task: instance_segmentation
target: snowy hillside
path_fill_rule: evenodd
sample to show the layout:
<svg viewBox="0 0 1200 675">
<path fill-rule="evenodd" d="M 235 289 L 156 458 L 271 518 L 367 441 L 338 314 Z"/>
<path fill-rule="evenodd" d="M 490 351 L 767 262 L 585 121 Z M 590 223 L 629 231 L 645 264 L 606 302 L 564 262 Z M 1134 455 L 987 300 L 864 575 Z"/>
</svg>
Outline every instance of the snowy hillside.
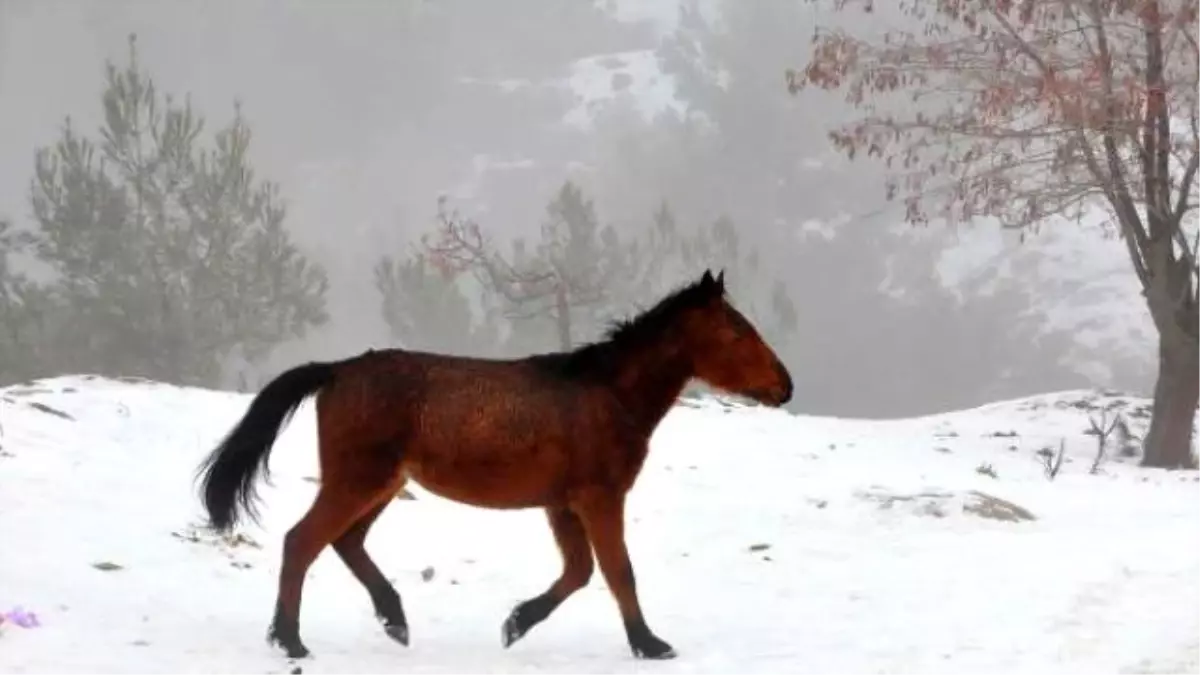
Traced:
<svg viewBox="0 0 1200 675">
<path fill-rule="evenodd" d="M 1123 242 L 1113 234 L 1106 215 L 1099 211 L 1082 224 L 1055 217 L 1036 232 L 1028 233 L 1028 244 L 1020 245 L 1016 234 L 1004 231 L 995 223 L 985 222 L 955 232 L 940 255 L 938 277 L 945 287 L 959 292 L 970 282 L 983 282 L 981 290 L 985 295 L 1002 287 L 1018 288 L 1030 303 L 1024 314 L 1039 318 L 1043 336 L 1058 331 L 1072 336 L 1073 351 L 1065 357 L 1072 369 L 1098 382 L 1114 382 L 1113 361 L 1141 364 L 1147 376 L 1152 374 L 1158 338 Z"/>
<path fill-rule="evenodd" d="M 1096 438 L 1086 435 L 1090 407 L 1122 404 L 1135 434 L 1144 430 L 1144 401 L 1068 391 L 938 416 L 887 422 L 815 418 L 712 402 L 680 404 L 665 420 L 630 505 L 629 541 L 649 624 L 678 649 L 678 660 L 637 663 L 628 651 L 615 606 L 599 576 L 510 651 L 500 647 L 500 624 L 516 602 L 542 591 L 560 569 L 554 545 L 540 512 L 490 512 L 449 503 L 414 488 L 416 500 L 397 500 L 372 531 L 367 547 L 404 597 L 414 642 L 406 650 L 385 637 L 372 615 L 368 596 L 329 550 L 315 563 L 306 588 L 301 631 L 315 658 L 298 663 L 305 672 L 1175 672 L 1200 670 L 1200 554 L 1194 536 L 1200 513 L 1197 473 L 1146 471 L 1117 456 L 1089 475 Z M 281 536 L 308 506 L 315 489 L 314 421 L 307 404 L 282 437 L 273 459 L 273 486 L 264 486 L 264 525 L 223 541 L 203 531 L 191 477 L 198 462 L 245 408 L 248 396 L 79 376 L 0 389 L 0 613 L 18 609 L 36 613 L 37 625 L 14 616 L 0 625 L 0 672 L 289 672 L 293 666 L 263 642 L 274 600 Z M 1045 478 L 1038 450 L 1065 442 L 1065 461 L 1055 481 Z"/>
</svg>

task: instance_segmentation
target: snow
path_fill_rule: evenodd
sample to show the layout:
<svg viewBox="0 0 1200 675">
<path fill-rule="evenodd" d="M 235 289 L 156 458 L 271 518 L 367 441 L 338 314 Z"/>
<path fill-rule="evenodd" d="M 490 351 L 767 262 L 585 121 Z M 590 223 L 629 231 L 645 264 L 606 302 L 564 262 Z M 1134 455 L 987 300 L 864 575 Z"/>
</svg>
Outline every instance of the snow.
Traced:
<svg viewBox="0 0 1200 675">
<path fill-rule="evenodd" d="M 1200 670 L 1200 552 L 1195 535 L 1200 508 L 1197 473 L 1147 470 L 1117 456 L 1089 475 L 1096 438 L 1084 434 L 1092 407 L 1119 403 L 1136 434 L 1144 433 L 1144 400 L 1075 390 L 910 420 L 880 421 L 807 417 L 715 400 L 681 402 L 664 420 L 629 504 L 628 538 L 647 620 L 680 654 L 674 662 L 636 662 L 629 653 L 614 603 L 599 576 L 509 651 L 500 647 L 500 625 L 515 603 L 544 590 L 560 569 L 552 539 L 538 511 L 493 512 L 444 501 L 414 487 L 415 501 L 395 501 L 372 531 L 367 547 L 404 598 L 413 640 L 408 650 L 388 640 L 374 619 L 367 595 L 330 550 L 320 557 L 308 576 L 300 631 L 315 657 L 298 663 L 306 673 L 337 672 L 1172 672 Z M 0 390 L 0 613 L 18 606 L 38 614 L 39 628 L 0 627 L 0 672 L 289 672 L 293 666 L 263 641 L 273 606 L 282 534 L 306 509 L 315 491 L 315 447 L 312 408 L 307 403 L 281 437 L 272 461 L 272 486 L 262 486 L 264 523 L 243 532 L 253 542 L 230 546 L 204 530 L 192 480 L 196 465 L 247 406 L 248 396 L 134 381 L 65 376 Z M 962 511 L 976 489 L 1032 511 L 1034 521 L 1005 523 Z M 1045 478 L 1036 451 L 1065 442 L 1067 460 L 1055 481 Z M 976 472 L 987 463 L 997 477 Z"/>
<path fill-rule="evenodd" d="M 579 59 L 572 63 L 570 76 L 566 79 L 566 85 L 574 95 L 576 103 L 563 119 L 566 124 L 584 130 L 590 130 L 599 111 L 619 98 L 625 98 L 647 122 L 666 110 L 679 114 L 683 113 L 686 107 L 676 96 L 674 76 L 663 73 L 654 49 L 599 54 Z"/>
</svg>

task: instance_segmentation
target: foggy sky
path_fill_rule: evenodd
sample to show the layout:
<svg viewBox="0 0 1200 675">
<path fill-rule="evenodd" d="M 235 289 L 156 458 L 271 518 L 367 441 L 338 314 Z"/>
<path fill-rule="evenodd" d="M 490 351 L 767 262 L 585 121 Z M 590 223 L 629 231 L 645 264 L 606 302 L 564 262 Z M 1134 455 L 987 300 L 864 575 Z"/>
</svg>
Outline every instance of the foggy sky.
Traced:
<svg viewBox="0 0 1200 675">
<path fill-rule="evenodd" d="M 92 132 L 99 124 L 104 59 L 123 62 L 129 32 L 137 33 L 140 58 L 162 88 L 190 98 L 212 128 L 230 119 L 234 98 L 240 98 L 254 132 L 252 158 L 260 176 L 279 182 L 289 206 L 288 225 L 300 244 L 324 264 L 331 275 L 331 323 L 315 341 L 319 352 L 337 353 L 384 339 L 376 295 L 364 270 L 383 246 L 398 246 L 411 232 L 428 227 L 436 196 L 472 180 L 470 167 L 439 165 L 435 143 L 413 143 L 422 132 L 406 114 L 407 77 L 422 77 L 429 64 L 403 62 L 397 43 L 413 39 L 411 13 L 420 10 L 421 2 L 352 1 L 339 3 L 225 0 L 142 1 L 132 0 L 2 0 L 0 8 L 0 213 L 26 223 L 35 147 L 53 144 L 68 113 L 79 128 Z M 669 29 L 675 18 L 675 0 L 617 2 L 619 17 L 647 21 L 657 30 Z M 530 186 L 524 198 L 537 210 L 544 204 L 548 186 Z M 531 219 L 497 219 L 491 226 L 499 228 L 537 226 Z M 467 119 L 477 127 L 489 126 L 489 110 L 480 110 Z M 480 78 L 504 75 L 487 72 L 488 54 L 477 59 Z"/>
<path fill-rule="evenodd" d="M 229 121 L 237 98 L 255 134 L 250 157 L 259 176 L 279 183 L 289 208 L 288 226 L 300 246 L 330 272 L 330 323 L 302 342 L 285 346 L 271 360 L 278 368 L 298 358 L 331 358 L 389 344 L 369 270 L 382 251 L 400 252 L 413 235 L 429 229 L 440 193 L 472 198 L 486 180 L 487 198 L 473 205 L 486 210 L 488 228 L 501 235 L 536 232 L 548 198 L 566 178 L 579 179 L 596 198 L 603 220 L 633 228 L 665 196 L 683 215 L 710 221 L 736 200 L 765 202 L 772 219 L 742 218 L 738 230 L 763 247 L 765 259 L 784 270 L 797 293 L 859 272 L 854 254 L 834 265 L 817 258 L 799 265 L 807 225 L 837 213 L 839 199 L 868 214 L 883 204 L 874 173 L 860 166 L 854 179 L 833 187 L 832 151 L 823 143 L 827 124 L 841 119 L 832 98 L 786 96 L 781 73 L 804 51 L 811 25 L 781 27 L 753 53 L 733 54 L 758 81 L 752 91 L 772 99 L 776 115 L 795 116 L 790 132 L 808 139 L 804 156 L 776 159 L 808 167 L 794 185 L 774 185 L 772 180 L 693 182 L 678 146 L 647 147 L 658 138 L 630 135 L 593 136 L 553 119 L 580 102 L 565 81 L 567 62 L 587 55 L 654 50 L 678 23 L 678 0 L 604 0 L 603 5 L 632 28 L 594 32 L 562 24 L 563 34 L 518 38 L 521 3 L 478 0 L 360 0 L 335 2 L 267 0 L 0 0 L 0 215 L 30 223 L 28 196 L 35 148 L 56 142 L 65 116 L 90 136 L 99 124 L 104 59 L 124 63 L 129 32 L 137 33 L 140 58 L 162 90 L 189 97 L 213 130 Z M 875 316 L 854 314 L 855 308 L 817 307 L 810 291 L 800 314 L 823 318 L 824 326 L 805 325 L 814 348 L 861 339 L 864 350 L 888 335 Z M 762 117 L 730 116 L 745 143 L 729 144 L 730 176 L 758 159 L 775 138 L 753 136 Z M 530 94 L 513 106 L 474 105 L 470 88 L 521 87 Z M 911 358 L 934 360 L 957 336 L 920 345 Z M 542 126 L 520 125 L 531 115 L 547 115 Z M 878 223 L 855 217 L 854 227 L 876 227 Z M 752 22 L 740 29 L 758 34 L 766 28 Z M 855 372 L 865 386 L 871 386 L 870 372 Z M 678 166 L 657 161 L 655 151 Z M 736 99 L 720 105 L 751 105 Z M 438 7 L 445 17 L 429 19 Z"/>
</svg>

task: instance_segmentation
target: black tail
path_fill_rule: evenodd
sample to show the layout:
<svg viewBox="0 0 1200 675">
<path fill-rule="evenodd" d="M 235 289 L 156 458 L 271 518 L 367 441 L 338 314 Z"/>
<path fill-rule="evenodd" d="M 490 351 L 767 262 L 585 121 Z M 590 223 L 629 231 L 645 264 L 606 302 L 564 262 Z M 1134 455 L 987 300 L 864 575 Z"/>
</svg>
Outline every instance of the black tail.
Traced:
<svg viewBox="0 0 1200 675">
<path fill-rule="evenodd" d="M 239 508 L 253 520 L 257 520 L 255 481 L 260 472 L 267 478 L 270 452 L 278 434 L 302 402 L 332 381 L 340 363 L 309 363 L 286 371 L 267 384 L 253 400 L 242 418 L 199 468 L 202 478 L 202 501 L 209 515 L 211 526 L 218 531 L 227 531 L 239 520 Z"/>
</svg>

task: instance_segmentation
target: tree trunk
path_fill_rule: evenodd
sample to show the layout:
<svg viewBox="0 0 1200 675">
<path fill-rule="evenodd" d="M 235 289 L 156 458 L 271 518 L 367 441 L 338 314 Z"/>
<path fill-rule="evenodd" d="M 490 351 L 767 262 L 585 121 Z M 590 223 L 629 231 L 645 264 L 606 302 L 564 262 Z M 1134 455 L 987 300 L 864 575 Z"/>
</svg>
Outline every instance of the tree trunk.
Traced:
<svg viewBox="0 0 1200 675">
<path fill-rule="evenodd" d="M 1154 397 L 1151 422 L 1144 443 L 1143 466 L 1172 469 L 1196 468 L 1196 460 L 1192 450 L 1193 427 L 1200 395 L 1200 354 L 1185 340 L 1173 340 L 1169 335 L 1160 333 L 1159 368 Z"/>
</svg>

